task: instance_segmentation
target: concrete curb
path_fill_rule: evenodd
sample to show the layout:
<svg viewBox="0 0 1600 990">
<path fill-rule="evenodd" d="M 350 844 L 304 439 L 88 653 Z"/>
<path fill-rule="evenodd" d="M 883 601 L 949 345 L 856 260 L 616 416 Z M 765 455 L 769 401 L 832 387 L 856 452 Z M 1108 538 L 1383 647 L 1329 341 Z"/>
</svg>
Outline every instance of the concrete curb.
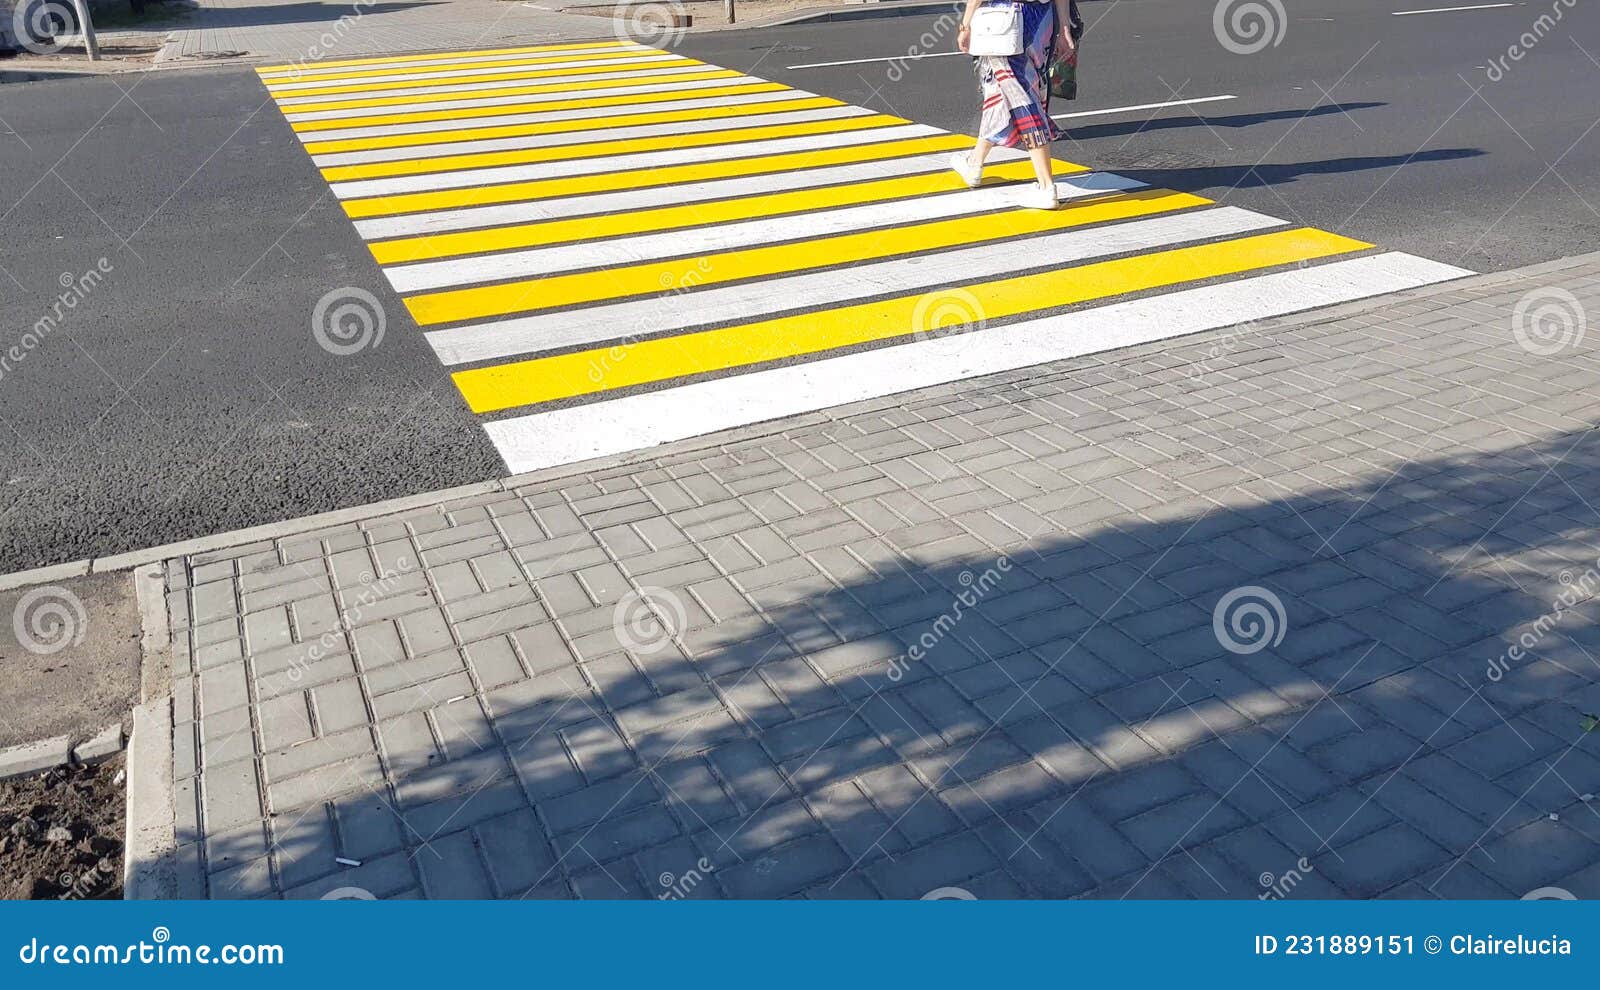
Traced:
<svg viewBox="0 0 1600 990">
<path fill-rule="evenodd" d="M 134 727 L 127 764 L 127 814 L 124 850 L 124 900 L 172 899 L 178 896 L 171 698 L 165 697 L 141 704 L 134 711 Z"/>
<path fill-rule="evenodd" d="M 106 726 L 90 738 L 74 743 L 71 736 L 62 735 L 0 749 L 0 781 L 28 776 L 68 765 L 100 762 L 122 751 L 124 747 L 123 724 L 119 721 Z"/>
<path fill-rule="evenodd" d="M 413 511 L 480 495 L 507 492 L 526 486 L 725 445 L 805 425 L 824 422 L 898 404 L 903 393 L 894 393 L 827 410 L 773 420 L 622 454 L 543 469 L 539 471 L 363 505 L 181 541 L 147 549 L 60 564 L 0 576 L 0 591 L 92 573 L 107 573 L 256 542 L 281 539 L 334 526 Z M 1599 251 L 1502 272 L 1487 273 L 1284 316 L 1254 324 L 1250 332 L 1314 326 L 1391 306 L 1474 289 L 1496 287 L 1600 262 Z M 1173 339 L 1109 351 L 1101 354 L 1136 354 L 1170 345 Z M 1234 333 L 1239 328 L 1224 328 L 1206 333 Z"/>
<path fill-rule="evenodd" d="M 702 33 L 786 26 L 805 23 L 836 22 L 910 16 L 947 10 L 959 10 L 965 5 L 961 0 L 907 0 L 907 2 L 880 2 L 804 10 L 778 16 L 770 20 L 758 20 L 745 23 L 707 28 Z"/>
</svg>

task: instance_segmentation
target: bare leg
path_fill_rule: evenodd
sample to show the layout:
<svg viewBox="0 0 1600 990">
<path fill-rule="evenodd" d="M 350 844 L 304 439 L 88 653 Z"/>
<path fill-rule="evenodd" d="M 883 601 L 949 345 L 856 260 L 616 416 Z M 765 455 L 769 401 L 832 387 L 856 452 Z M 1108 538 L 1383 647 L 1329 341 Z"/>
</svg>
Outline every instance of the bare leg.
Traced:
<svg viewBox="0 0 1600 990">
<path fill-rule="evenodd" d="M 968 160 L 974 167 L 981 168 L 985 162 L 988 155 L 994 146 L 992 142 L 982 138 L 979 138 Z"/>
<path fill-rule="evenodd" d="M 1054 186 L 1051 157 L 1051 147 L 1048 143 L 1036 148 L 1029 149 L 1029 155 L 1040 187 L 1049 190 L 1053 190 Z"/>
</svg>

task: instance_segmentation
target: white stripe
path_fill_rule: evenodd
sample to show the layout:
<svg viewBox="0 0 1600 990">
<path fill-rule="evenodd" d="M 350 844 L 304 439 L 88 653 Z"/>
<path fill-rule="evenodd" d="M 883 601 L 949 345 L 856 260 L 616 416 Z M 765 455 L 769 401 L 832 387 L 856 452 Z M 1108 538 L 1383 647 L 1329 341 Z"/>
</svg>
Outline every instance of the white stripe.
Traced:
<svg viewBox="0 0 1600 990">
<path fill-rule="evenodd" d="M 366 240 L 377 240 L 507 224 L 532 222 L 664 206 L 664 194 L 658 187 L 589 194 L 520 203 L 454 209 L 353 221 L 356 230 Z M 938 153 L 828 167 L 690 183 L 671 187 L 671 204 L 676 205 L 716 199 L 765 194 L 938 171 L 948 168 L 949 153 Z M 1026 157 L 1022 151 L 1000 148 L 991 153 L 991 161 L 1017 160 Z"/>
<path fill-rule="evenodd" d="M 824 408 L 1233 325 L 1459 277 L 1470 272 L 1407 255 L 1385 254 L 1165 294 L 947 337 L 919 341 L 488 423 L 484 427 L 512 473 L 521 473 L 619 453 Z"/>
<path fill-rule="evenodd" d="M 286 70 L 262 72 L 262 80 L 270 85 L 280 80 L 291 81 L 355 72 L 414 69 L 420 70 L 472 62 L 497 62 L 539 58 L 561 58 L 594 53 L 614 53 L 618 54 L 660 52 L 641 45 L 632 44 L 624 46 L 579 47 L 567 50 L 491 55 L 463 54 L 452 58 L 427 60 L 401 59 L 355 65 L 298 67 Z"/>
<path fill-rule="evenodd" d="M 836 306 L 879 295 L 1015 274 L 1028 268 L 1058 266 L 1112 254 L 1148 250 L 1206 238 L 1235 235 L 1280 224 L 1277 219 L 1231 206 L 1209 210 L 1155 217 L 1089 229 L 1061 232 L 1027 240 L 980 245 L 921 257 L 896 259 L 856 266 L 844 271 L 822 271 L 584 308 L 428 332 L 424 335 L 443 364 L 454 365 L 494 360 L 714 324 L 743 322 L 793 310 Z"/>
<path fill-rule="evenodd" d="M 1516 3 L 1494 3 L 1468 6 L 1424 9 L 1392 12 L 1392 16 L 1405 16 L 1409 15 L 1492 9 L 1511 7 L 1521 5 Z"/>
<path fill-rule="evenodd" d="M 1016 187 L 996 186 L 977 190 L 866 204 L 852 207 L 610 239 L 388 267 L 383 271 L 397 292 L 408 293 L 453 285 L 592 268 L 627 265 L 673 257 L 687 257 L 778 242 L 820 237 L 877 227 L 886 227 L 1016 208 Z M 1067 200 L 1143 187 L 1144 183 L 1111 174 L 1100 173 L 1056 183 L 1059 195 Z M 1004 220 L 996 220 L 996 230 L 1004 231 Z M 854 280 L 857 272 L 852 268 L 847 277 Z M 1015 243 L 1004 250 L 1015 254 Z"/>
<path fill-rule="evenodd" d="M 484 186 L 645 169 L 650 168 L 786 154 L 926 137 L 946 133 L 930 125 L 910 124 L 711 146 L 596 158 L 572 159 L 522 165 L 470 169 L 386 178 L 329 183 L 331 192 L 340 200 Z"/>
<path fill-rule="evenodd" d="M 1207 97 L 1144 104 L 1052 115 L 1052 119 L 1061 120 L 1167 108 L 1233 100 L 1238 97 L 1231 95 L 1219 95 Z"/>
<path fill-rule="evenodd" d="M 319 131 L 296 132 L 303 143 L 406 134 L 418 134 L 543 122 L 601 118 L 647 112 L 656 112 L 724 106 L 747 105 L 811 98 L 815 95 L 795 89 L 770 92 L 690 99 L 651 104 L 646 106 L 628 105 L 555 111 L 542 111 L 492 117 L 367 126 Z"/>
<path fill-rule="evenodd" d="M 889 62 L 900 62 L 911 61 L 928 58 L 947 57 L 967 54 L 959 51 L 919 54 L 911 54 L 889 57 L 881 57 L 794 65 L 786 66 L 787 70 L 793 70 L 861 64 Z"/>
<path fill-rule="evenodd" d="M 441 99 L 449 94 L 481 90 L 495 90 L 545 84 L 544 80 L 536 77 L 409 87 L 379 91 L 370 94 L 350 93 L 277 98 L 276 102 L 287 113 L 294 109 L 356 99 L 398 97 L 418 95 L 439 95 Z M 715 70 L 719 67 L 707 65 L 690 65 L 681 67 L 653 69 L 646 74 L 636 71 L 594 74 L 589 80 L 603 80 L 668 77 Z M 612 94 L 623 91 L 646 92 L 689 86 L 715 85 L 713 80 L 695 80 L 674 85 L 660 84 L 648 86 L 621 86 L 583 91 L 583 96 Z M 565 92 L 553 94 L 534 94 L 530 99 L 571 98 L 574 94 Z"/>
<path fill-rule="evenodd" d="M 490 66 L 432 74 L 406 73 L 341 80 L 324 79 L 267 86 L 273 95 L 333 87 L 368 87 L 390 82 L 450 81 L 509 72 L 540 72 L 589 66 L 620 66 L 655 61 L 690 61 L 680 56 L 640 55 L 626 55 L 614 58 L 564 63 L 549 63 L 520 66 Z M 549 77 L 549 81 L 564 81 L 584 78 L 585 74 L 580 73 Z"/>
<path fill-rule="evenodd" d="M 497 139 L 486 139 L 445 144 L 314 155 L 313 163 L 322 168 L 344 165 L 402 160 L 414 160 L 448 156 L 553 147 L 601 142 L 608 144 L 639 138 L 681 135 L 729 130 L 731 139 L 739 131 L 751 128 L 866 116 L 877 112 L 867 108 L 844 105 L 730 118 L 718 118 L 620 127 L 605 131 L 603 137 L 592 132 L 576 131 Z"/>
<path fill-rule="evenodd" d="M 317 120 L 341 119 L 468 108 L 552 102 L 574 99 L 574 92 L 564 92 L 486 96 L 376 107 L 359 107 L 334 110 L 293 112 L 285 110 L 285 116 L 293 123 Z M 749 75 L 715 80 L 696 80 L 666 84 L 664 88 L 650 87 L 628 88 L 608 87 L 602 90 L 584 91 L 580 97 L 585 98 L 626 94 L 630 96 L 645 92 L 760 84 L 765 81 Z"/>
</svg>

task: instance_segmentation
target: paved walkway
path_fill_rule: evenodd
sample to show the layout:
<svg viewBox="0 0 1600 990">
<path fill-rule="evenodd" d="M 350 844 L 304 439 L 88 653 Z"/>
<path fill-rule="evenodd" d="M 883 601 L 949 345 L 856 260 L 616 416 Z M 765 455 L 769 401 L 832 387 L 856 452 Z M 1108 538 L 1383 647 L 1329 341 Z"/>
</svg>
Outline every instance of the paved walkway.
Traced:
<svg viewBox="0 0 1600 990">
<path fill-rule="evenodd" d="M 920 897 L 950 887 L 978 897 L 1516 897 L 1545 886 L 1600 897 L 1600 745 L 1588 731 L 1599 708 L 1600 486 L 1600 353 L 1582 321 L 1600 310 L 1600 255 L 1535 272 L 1410 292 L 1368 310 L 1270 322 L 862 403 L 398 516 L 167 562 L 180 657 L 176 679 L 178 822 L 189 896 L 572 897 Z"/>
</svg>

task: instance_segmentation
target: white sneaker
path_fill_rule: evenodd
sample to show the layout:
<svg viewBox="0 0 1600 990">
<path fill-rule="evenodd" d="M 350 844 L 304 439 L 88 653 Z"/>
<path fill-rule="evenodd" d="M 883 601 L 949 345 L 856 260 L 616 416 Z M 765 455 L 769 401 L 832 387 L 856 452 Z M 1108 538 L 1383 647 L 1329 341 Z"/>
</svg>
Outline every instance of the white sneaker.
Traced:
<svg viewBox="0 0 1600 990">
<path fill-rule="evenodd" d="M 1017 204 L 1022 208 L 1045 210 L 1055 210 L 1059 204 L 1055 188 L 1053 183 L 1048 189 L 1039 185 L 1035 182 L 1028 185 L 1017 197 Z"/>
<path fill-rule="evenodd" d="M 982 181 L 982 166 L 974 167 L 971 163 L 969 152 L 958 152 L 951 157 L 950 166 L 961 178 L 969 188 L 978 188 Z"/>
</svg>

